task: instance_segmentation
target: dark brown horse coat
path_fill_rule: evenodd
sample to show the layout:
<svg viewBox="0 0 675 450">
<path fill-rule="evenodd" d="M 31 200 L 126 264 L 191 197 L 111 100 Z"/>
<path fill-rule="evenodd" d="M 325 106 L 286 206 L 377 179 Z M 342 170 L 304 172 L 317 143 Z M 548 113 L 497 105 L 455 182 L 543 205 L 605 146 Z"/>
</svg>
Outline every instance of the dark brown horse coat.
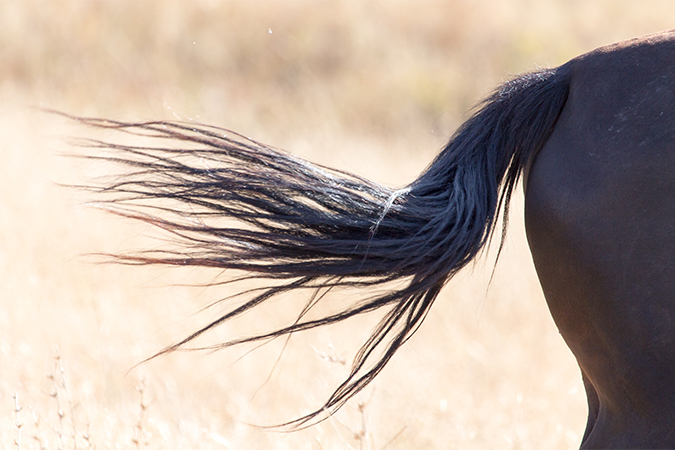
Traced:
<svg viewBox="0 0 675 450">
<path fill-rule="evenodd" d="M 599 49 L 569 62 L 570 84 L 568 100 L 549 139 L 530 165 L 526 188 L 526 232 L 537 271 L 553 318 L 581 367 L 589 401 L 589 419 L 582 448 L 675 448 L 675 36 L 672 32 L 634 40 Z"/>
</svg>

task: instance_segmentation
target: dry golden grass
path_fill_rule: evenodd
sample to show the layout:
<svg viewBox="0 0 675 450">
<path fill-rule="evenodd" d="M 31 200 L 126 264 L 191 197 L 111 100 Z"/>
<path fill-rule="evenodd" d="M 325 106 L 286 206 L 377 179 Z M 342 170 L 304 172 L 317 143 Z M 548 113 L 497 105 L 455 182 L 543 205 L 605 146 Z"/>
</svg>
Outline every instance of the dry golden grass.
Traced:
<svg viewBox="0 0 675 450">
<path fill-rule="evenodd" d="M 215 273 L 91 264 L 85 253 L 157 245 L 148 229 L 82 206 L 83 197 L 56 184 L 78 182 L 107 168 L 59 156 L 71 150 L 58 136 L 88 133 L 65 120 L 31 108 L 38 105 L 78 114 L 137 120 L 179 117 L 223 125 L 322 163 L 353 171 L 386 184 L 402 185 L 416 176 L 480 97 L 506 76 L 539 66 L 554 65 L 603 44 L 672 27 L 675 4 L 663 1 L 461 1 L 393 2 L 61 1 L 0 2 L 0 418 L 0 440 L 5 448 L 217 448 L 246 449 L 575 448 L 580 440 L 585 420 L 585 399 L 576 365 L 549 316 L 533 270 L 522 226 L 522 201 L 517 198 L 507 247 L 490 290 L 486 289 L 493 259 L 485 258 L 451 282 L 416 337 L 404 347 L 373 385 L 334 417 L 313 428 L 285 435 L 248 425 L 279 423 L 319 405 L 344 374 L 344 364 L 376 321 L 372 317 L 293 338 L 280 359 L 283 343 L 271 345 L 237 361 L 246 349 L 209 354 L 179 353 L 133 368 L 136 363 L 179 338 L 207 317 L 193 313 L 225 292 L 222 288 L 203 289 L 180 286 L 187 282 L 208 281 Z M 285 310 L 281 304 L 255 315 L 254 325 L 264 325 Z"/>
</svg>

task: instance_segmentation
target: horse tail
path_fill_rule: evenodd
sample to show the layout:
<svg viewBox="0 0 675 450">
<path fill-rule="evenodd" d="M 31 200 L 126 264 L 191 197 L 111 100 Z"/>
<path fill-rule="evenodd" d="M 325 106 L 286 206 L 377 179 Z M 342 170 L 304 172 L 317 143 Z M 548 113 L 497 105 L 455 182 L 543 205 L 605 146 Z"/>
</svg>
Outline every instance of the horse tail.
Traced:
<svg viewBox="0 0 675 450">
<path fill-rule="evenodd" d="M 128 168 L 111 182 L 93 188 L 113 212 L 161 227 L 174 235 L 177 248 L 116 256 L 123 263 L 213 267 L 246 271 L 248 278 L 270 279 L 265 289 L 249 291 L 248 300 L 159 354 L 183 348 L 203 333 L 264 303 L 276 295 L 290 291 L 308 289 L 314 292 L 292 323 L 264 334 L 237 338 L 209 348 L 222 348 L 246 342 L 263 341 L 344 320 L 383 308 L 384 317 L 356 355 L 349 374 L 320 409 L 284 425 L 304 425 L 327 417 L 374 379 L 396 352 L 417 330 L 446 281 L 478 255 L 493 234 L 501 211 L 503 218 L 502 240 L 507 221 L 509 200 L 529 157 L 541 148 L 552 131 L 568 97 L 570 72 L 564 67 L 533 72 L 505 83 L 479 105 L 472 117 L 462 125 L 441 152 L 417 179 L 403 189 L 391 189 L 346 172 L 319 166 L 221 128 L 177 122 L 130 123 L 97 119 L 78 118 L 86 124 L 151 137 L 157 145 L 136 146 L 89 140 L 87 145 L 114 151 L 91 156 L 122 164 Z M 324 291 L 340 287 L 370 288 L 398 281 L 393 289 L 375 292 L 343 307 L 340 311 L 312 320 L 306 314 L 322 300 Z"/>
</svg>

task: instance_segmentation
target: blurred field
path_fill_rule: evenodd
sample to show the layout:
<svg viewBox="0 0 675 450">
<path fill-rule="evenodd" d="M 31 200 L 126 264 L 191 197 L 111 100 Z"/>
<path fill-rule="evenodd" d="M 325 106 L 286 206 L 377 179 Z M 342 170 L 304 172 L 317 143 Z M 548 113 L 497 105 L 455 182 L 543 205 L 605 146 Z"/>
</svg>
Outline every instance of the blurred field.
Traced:
<svg viewBox="0 0 675 450">
<path fill-rule="evenodd" d="M 422 2 L 244 1 L 42 1 L 0 2 L 0 419 L 2 448 L 95 448 L 362 449 L 461 448 L 568 449 L 579 445 L 585 422 L 585 399 L 578 370 L 549 316 L 533 270 L 522 226 L 522 200 L 516 198 L 508 243 L 489 290 L 487 286 L 494 258 L 484 258 L 449 284 L 421 329 L 367 391 L 334 417 L 313 428 L 284 434 L 249 425 L 280 423 L 320 405 L 345 374 L 345 366 L 321 358 L 332 352 L 348 361 L 377 320 L 370 317 L 293 338 L 284 352 L 277 343 L 237 360 L 247 349 L 210 354 L 184 353 L 171 355 L 134 368 L 135 364 L 186 334 L 214 312 L 196 314 L 201 307 L 225 294 L 224 288 L 189 288 L 182 284 L 213 280 L 215 273 L 93 264 L 85 253 L 158 245 L 152 230 L 83 206 L 87 198 L 57 184 L 81 182 L 107 168 L 60 156 L 73 151 L 62 138 L 91 132 L 33 107 L 40 106 L 76 114 L 135 120 L 180 118 L 225 126 L 316 161 L 393 185 L 404 185 L 423 169 L 475 102 L 510 75 L 539 66 L 554 66 L 600 45 L 673 27 L 675 3 L 663 1 L 428 1 Z M 281 304 L 254 317 L 254 326 L 263 325 L 284 311 Z M 137 388 L 144 382 L 144 409 Z M 238 332 L 234 325 L 221 333 Z"/>
</svg>

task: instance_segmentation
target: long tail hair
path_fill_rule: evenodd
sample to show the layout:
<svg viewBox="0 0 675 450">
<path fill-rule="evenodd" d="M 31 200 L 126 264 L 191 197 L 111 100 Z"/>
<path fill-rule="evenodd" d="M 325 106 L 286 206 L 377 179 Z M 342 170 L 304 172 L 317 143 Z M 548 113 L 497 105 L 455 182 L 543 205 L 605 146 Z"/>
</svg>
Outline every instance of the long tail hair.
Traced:
<svg viewBox="0 0 675 450">
<path fill-rule="evenodd" d="M 127 166 L 126 172 L 107 185 L 95 188 L 98 201 L 108 202 L 113 212 L 154 225 L 172 233 L 179 247 L 169 251 L 152 251 L 116 256 L 123 263 L 213 267 L 246 271 L 253 278 L 276 280 L 263 290 L 252 291 L 247 301 L 158 354 L 185 348 L 193 339 L 287 291 L 308 289 L 316 291 L 292 323 L 268 333 L 234 339 L 220 344 L 217 348 L 274 338 L 334 323 L 382 308 L 385 316 L 356 354 L 349 374 L 320 409 L 283 425 L 305 425 L 329 416 L 374 379 L 396 352 L 418 329 L 446 281 L 479 254 L 494 232 L 500 211 L 503 215 L 502 243 L 508 216 L 509 200 L 529 156 L 540 149 L 548 138 L 567 99 L 570 73 L 564 68 L 542 70 L 507 81 L 479 105 L 472 117 L 462 125 L 437 157 L 417 179 L 402 189 L 394 190 L 352 174 L 314 164 L 224 129 L 181 122 L 154 122 L 132 123 L 78 117 L 83 124 L 150 137 L 157 145 L 125 145 L 88 139 L 87 146 L 114 151 L 111 155 L 92 155 Z M 367 289 L 396 280 L 399 286 L 345 305 L 340 311 L 313 320 L 306 317 L 327 289 L 349 286 Z"/>
</svg>

